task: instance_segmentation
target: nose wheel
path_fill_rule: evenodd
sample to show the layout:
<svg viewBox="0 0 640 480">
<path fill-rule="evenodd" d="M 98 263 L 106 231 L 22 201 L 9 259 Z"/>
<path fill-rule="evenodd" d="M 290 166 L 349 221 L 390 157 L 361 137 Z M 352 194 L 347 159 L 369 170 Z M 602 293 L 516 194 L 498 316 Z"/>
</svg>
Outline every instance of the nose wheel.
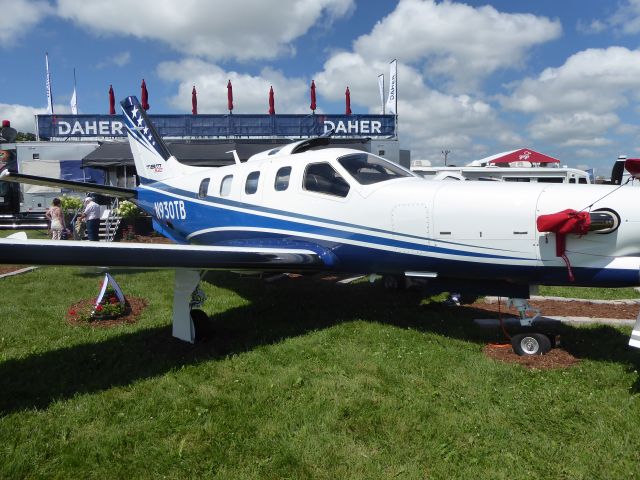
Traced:
<svg viewBox="0 0 640 480">
<path fill-rule="evenodd" d="M 540 333 L 522 333 L 511 336 L 511 343 L 514 351 L 517 355 L 524 356 L 528 356 L 543 355 L 549 352 L 551 349 L 552 344 L 550 339 L 547 335 Z"/>
</svg>

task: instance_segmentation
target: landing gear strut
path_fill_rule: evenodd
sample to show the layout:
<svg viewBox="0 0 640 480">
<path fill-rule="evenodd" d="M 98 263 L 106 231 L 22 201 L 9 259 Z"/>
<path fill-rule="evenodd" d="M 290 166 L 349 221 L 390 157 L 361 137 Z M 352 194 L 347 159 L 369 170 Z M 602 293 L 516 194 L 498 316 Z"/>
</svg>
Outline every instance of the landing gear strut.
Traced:
<svg viewBox="0 0 640 480">
<path fill-rule="evenodd" d="M 549 334 L 530 331 L 539 326 L 541 314 L 540 310 L 530 306 L 528 300 L 517 298 L 508 298 L 507 307 L 513 307 L 518 310 L 519 316 L 520 326 L 527 331 L 515 334 L 511 338 L 511 342 L 514 352 L 518 355 L 523 356 L 544 355 L 550 351 L 554 342 L 554 337 Z"/>
<path fill-rule="evenodd" d="M 175 269 L 175 275 L 172 335 L 181 340 L 194 343 L 196 338 L 196 330 L 194 326 L 194 319 L 197 322 L 207 315 L 207 314 L 198 308 L 203 304 L 206 298 L 205 294 L 199 287 L 201 279 L 201 272 L 196 270 L 180 269 Z"/>
</svg>

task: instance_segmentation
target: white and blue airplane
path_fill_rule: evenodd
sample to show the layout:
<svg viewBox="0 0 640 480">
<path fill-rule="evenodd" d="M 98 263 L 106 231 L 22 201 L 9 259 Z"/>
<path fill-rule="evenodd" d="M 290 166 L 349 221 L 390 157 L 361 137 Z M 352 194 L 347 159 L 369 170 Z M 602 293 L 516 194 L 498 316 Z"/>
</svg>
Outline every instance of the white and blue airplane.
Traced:
<svg viewBox="0 0 640 480">
<path fill-rule="evenodd" d="M 228 166 L 213 168 L 186 166 L 171 155 L 135 96 L 121 102 L 140 185 L 132 189 L 64 181 L 6 171 L 0 173 L 0 180 L 64 187 L 129 198 L 153 218 L 154 229 L 173 240 L 174 245 L 0 239 L 0 263 L 176 268 L 173 321 L 173 336 L 193 343 L 195 334 L 190 308 L 191 297 L 205 270 L 308 272 L 324 271 L 421 279 L 433 290 L 528 298 L 531 285 L 563 285 L 616 287 L 640 285 L 640 212 L 637 189 L 606 185 L 530 184 L 428 181 L 385 159 L 366 152 L 341 148 L 315 149 L 328 143 L 328 138 L 312 138 L 274 148 Z M 534 354 L 547 352 L 551 343 L 545 334 L 536 332 L 529 318 L 520 319 L 530 329 L 512 338 L 518 353 Z M 572 208 L 558 228 L 538 231 L 540 217 Z M 640 347 L 640 325 L 636 324 L 629 344 Z"/>
</svg>

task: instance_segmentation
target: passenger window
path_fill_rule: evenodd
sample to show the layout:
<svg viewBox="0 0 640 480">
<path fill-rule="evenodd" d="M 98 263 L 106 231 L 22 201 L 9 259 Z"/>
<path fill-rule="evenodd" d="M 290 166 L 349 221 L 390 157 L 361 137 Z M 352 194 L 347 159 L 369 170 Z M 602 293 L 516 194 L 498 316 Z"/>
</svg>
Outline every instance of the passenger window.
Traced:
<svg viewBox="0 0 640 480">
<path fill-rule="evenodd" d="M 207 196 L 210 180 L 210 178 L 205 178 L 201 181 L 198 193 L 198 198 L 202 199 L 206 197 Z"/>
<path fill-rule="evenodd" d="M 223 179 L 221 183 L 220 190 L 220 196 L 224 197 L 229 195 L 230 194 L 233 177 L 233 175 L 228 175 L 223 178 Z"/>
<path fill-rule="evenodd" d="M 283 191 L 287 189 L 289 184 L 291 169 L 290 165 L 286 167 L 283 167 L 278 170 L 276 174 L 275 182 L 274 187 L 276 191 Z"/>
<path fill-rule="evenodd" d="M 307 166 L 304 177 L 303 186 L 305 190 L 327 194 L 342 197 L 346 197 L 350 189 L 349 185 L 339 173 L 328 163 L 316 163 Z"/>
<path fill-rule="evenodd" d="M 258 182 L 260 175 L 260 171 L 255 171 L 250 173 L 247 177 L 245 185 L 245 194 L 255 194 L 258 188 Z"/>
</svg>

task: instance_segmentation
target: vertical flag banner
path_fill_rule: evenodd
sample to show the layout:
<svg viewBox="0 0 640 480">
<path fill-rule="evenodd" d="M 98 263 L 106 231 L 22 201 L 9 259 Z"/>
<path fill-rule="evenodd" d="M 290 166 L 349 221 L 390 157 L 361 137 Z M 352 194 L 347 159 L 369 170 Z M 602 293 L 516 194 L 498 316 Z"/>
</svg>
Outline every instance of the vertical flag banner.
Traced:
<svg viewBox="0 0 640 480">
<path fill-rule="evenodd" d="M 73 115 L 77 115 L 78 113 L 77 97 L 76 88 L 76 78 L 75 67 L 74 69 L 74 84 L 73 91 L 70 102 L 71 111 Z"/>
<path fill-rule="evenodd" d="M 53 108 L 53 102 L 51 86 L 51 81 L 49 69 L 48 54 L 49 53 L 45 53 L 46 78 L 46 82 L 47 106 L 47 113 L 51 115 L 54 113 Z"/>
<path fill-rule="evenodd" d="M 227 94 L 228 100 L 228 109 L 230 114 L 231 114 L 234 107 L 233 104 L 233 91 L 231 82 L 228 80 L 227 90 L 228 90 Z"/>
<path fill-rule="evenodd" d="M 114 115 L 116 114 L 115 105 L 115 98 L 114 91 L 112 85 L 110 85 L 109 94 L 109 113 L 110 115 Z"/>
<path fill-rule="evenodd" d="M 310 105 L 310 109 L 315 113 L 316 107 L 316 88 L 314 80 L 312 80 L 310 88 L 310 97 L 311 101 Z"/>
<path fill-rule="evenodd" d="M 346 115 L 350 115 L 352 114 L 351 105 L 351 100 L 349 87 L 347 86 L 345 93 L 345 113 Z"/>
<path fill-rule="evenodd" d="M 384 115 L 385 113 L 384 89 L 384 74 L 380 74 L 378 77 L 378 82 L 380 99 L 381 103 L 381 114 Z"/>
<path fill-rule="evenodd" d="M 386 104 L 386 108 L 389 114 L 397 115 L 397 60 L 394 59 L 390 64 L 390 79 L 388 96 Z"/>
<path fill-rule="evenodd" d="M 142 78 L 141 89 L 141 102 L 140 102 L 142 107 L 145 111 L 149 109 L 151 107 L 150 106 L 148 102 L 148 92 L 145 80 L 143 79 Z"/>
<path fill-rule="evenodd" d="M 275 108 L 274 91 L 272 85 L 269 92 L 269 99 L 268 97 L 269 107 L 269 114 L 271 115 L 275 115 Z"/>
<path fill-rule="evenodd" d="M 197 115 L 198 114 L 197 105 L 197 94 L 195 85 L 194 84 L 192 91 L 192 113 L 193 115 Z"/>
</svg>

